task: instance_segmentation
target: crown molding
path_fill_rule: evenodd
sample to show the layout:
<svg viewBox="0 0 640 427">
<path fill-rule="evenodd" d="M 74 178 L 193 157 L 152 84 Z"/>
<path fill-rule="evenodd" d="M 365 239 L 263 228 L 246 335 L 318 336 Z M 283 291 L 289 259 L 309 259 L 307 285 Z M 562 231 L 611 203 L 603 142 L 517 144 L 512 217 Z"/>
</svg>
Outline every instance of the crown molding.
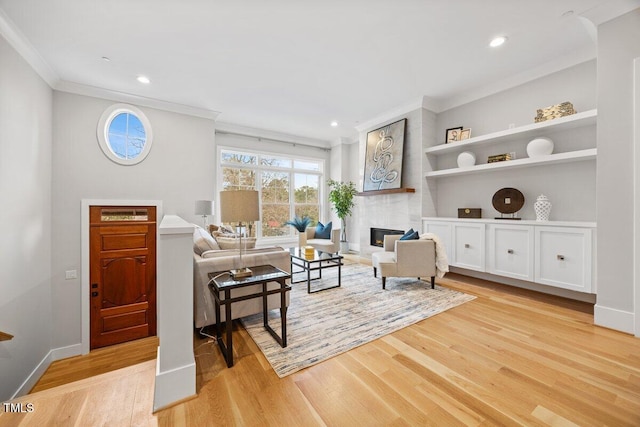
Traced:
<svg viewBox="0 0 640 427">
<path fill-rule="evenodd" d="M 58 75 L 42 57 L 24 35 L 0 7 L 0 33 L 7 41 L 18 53 L 51 88 L 55 88 L 60 79 Z"/>
<path fill-rule="evenodd" d="M 81 95 L 105 99 L 118 102 L 123 102 L 137 105 L 186 115 L 208 119 L 215 121 L 220 113 L 218 111 L 199 108 L 181 104 L 169 102 L 127 93 L 66 81 L 61 81 L 53 88 L 56 90 Z"/>
<path fill-rule="evenodd" d="M 299 136 L 275 131 L 250 127 L 228 122 L 218 122 L 216 124 L 216 133 L 222 133 L 268 140 L 279 142 L 283 142 L 308 146 L 325 149 L 330 149 L 332 145 L 330 141 Z"/>
<path fill-rule="evenodd" d="M 612 0 L 600 4 L 588 10 L 581 13 L 580 15 L 586 18 L 597 26 L 605 22 L 609 21 L 640 7 L 640 0 Z"/>
</svg>

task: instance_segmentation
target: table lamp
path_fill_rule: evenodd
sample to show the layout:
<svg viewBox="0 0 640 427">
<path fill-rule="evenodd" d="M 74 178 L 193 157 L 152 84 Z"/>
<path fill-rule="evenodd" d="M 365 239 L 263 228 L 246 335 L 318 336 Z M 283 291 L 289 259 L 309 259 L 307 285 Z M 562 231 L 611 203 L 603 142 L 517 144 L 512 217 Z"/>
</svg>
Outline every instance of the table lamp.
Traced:
<svg viewBox="0 0 640 427">
<path fill-rule="evenodd" d="M 213 211 L 213 201 L 207 200 L 197 200 L 195 203 L 195 214 L 203 216 L 203 222 L 205 230 L 207 230 L 207 216 L 212 215 Z"/>
<path fill-rule="evenodd" d="M 237 190 L 235 191 L 224 191 L 220 192 L 220 198 L 221 220 L 224 223 L 230 223 L 237 222 L 242 231 L 242 222 L 260 221 L 259 198 L 258 191 L 252 190 Z M 240 268 L 230 271 L 231 276 L 235 279 L 251 276 L 252 271 L 244 266 L 242 260 L 242 233 L 240 233 Z"/>
</svg>

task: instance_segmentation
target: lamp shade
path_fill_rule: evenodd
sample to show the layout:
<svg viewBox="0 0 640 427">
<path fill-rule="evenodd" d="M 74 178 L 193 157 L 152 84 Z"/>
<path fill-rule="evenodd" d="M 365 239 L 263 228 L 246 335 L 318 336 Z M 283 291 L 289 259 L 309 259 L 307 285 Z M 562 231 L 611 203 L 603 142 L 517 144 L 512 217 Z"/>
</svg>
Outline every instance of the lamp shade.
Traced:
<svg viewBox="0 0 640 427">
<path fill-rule="evenodd" d="M 260 220 L 259 199 L 258 191 L 252 190 L 238 190 L 236 191 L 224 191 L 220 192 L 221 222 L 248 222 Z"/>
<path fill-rule="evenodd" d="M 212 215 L 213 211 L 213 201 L 207 200 L 197 200 L 195 203 L 195 214 L 198 215 Z"/>
</svg>

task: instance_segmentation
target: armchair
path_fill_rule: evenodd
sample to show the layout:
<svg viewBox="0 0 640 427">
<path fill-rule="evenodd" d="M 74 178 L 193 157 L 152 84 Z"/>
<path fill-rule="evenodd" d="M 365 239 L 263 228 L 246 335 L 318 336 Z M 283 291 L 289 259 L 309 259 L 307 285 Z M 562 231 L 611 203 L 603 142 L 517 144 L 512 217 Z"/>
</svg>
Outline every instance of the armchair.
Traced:
<svg viewBox="0 0 640 427">
<path fill-rule="evenodd" d="M 430 277 L 432 290 L 435 286 L 436 266 L 436 261 L 435 242 L 432 240 L 421 239 L 415 240 L 398 240 L 403 236 L 397 235 L 385 235 L 383 244 L 384 250 L 372 253 L 372 261 L 374 277 L 377 277 L 378 269 L 382 278 L 382 288 L 386 290 L 386 277 L 394 277 Z"/>
<path fill-rule="evenodd" d="M 319 252 L 325 252 L 331 254 L 335 254 L 339 252 L 340 246 L 340 233 L 341 229 L 339 228 L 331 230 L 331 239 L 321 239 L 315 238 L 315 227 L 308 227 L 306 230 L 307 241 L 307 245 L 312 246 Z"/>
</svg>

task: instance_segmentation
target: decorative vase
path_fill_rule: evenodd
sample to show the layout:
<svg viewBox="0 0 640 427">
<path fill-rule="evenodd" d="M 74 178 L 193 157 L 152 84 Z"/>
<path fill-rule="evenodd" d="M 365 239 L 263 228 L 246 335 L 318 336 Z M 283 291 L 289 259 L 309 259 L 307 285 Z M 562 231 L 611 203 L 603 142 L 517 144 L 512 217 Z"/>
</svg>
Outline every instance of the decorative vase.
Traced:
<svg viewBox="0 0 640 427">
<path fill-rule="evenodd" d="M 554 144 L 552 140 L 548 138 L 543 137 L 533 139 L 529 142 L 526 149 L 529 157 L 535 157 L 548 155 L 552 154 L 554 148 Z"/>
<path fill-rule="evenodd" d="M 300 231 L 298 232 L 299 246 L 301 248 L 307 245 L 307 236 L 306 231 L 300 232 Z"/>
<path fill-rule="evenodd" d="M 457 160 L 458 167 L 462 168 L 471 167 L 475 165 L 476 161 L 476 157 L 474 153 L 467 151 L 466 151 L 459 154 Z"/>
<path fill-rule="evenodd" d="M 546 196 L 542 194 L 542 195 L 538 196 L 537 200 L 534 205 L 534 209 L 536 214 L 536 221 L 548 221 L 549 219 L 550 213 L 552 206 L 551 202 L 549 200 Z"/>
</svg>

